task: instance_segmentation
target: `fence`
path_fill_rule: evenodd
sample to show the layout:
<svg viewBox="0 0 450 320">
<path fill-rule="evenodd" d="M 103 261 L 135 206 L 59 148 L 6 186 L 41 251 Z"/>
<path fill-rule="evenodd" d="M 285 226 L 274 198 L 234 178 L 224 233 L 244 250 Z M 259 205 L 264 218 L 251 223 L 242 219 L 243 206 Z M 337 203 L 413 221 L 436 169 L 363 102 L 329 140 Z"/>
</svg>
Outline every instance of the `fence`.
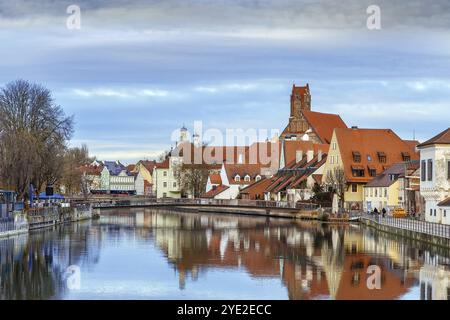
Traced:
<svg viewBox="0 0 450 320">
<path fill-rule="evenodd" d="M 373 221 L 381 225 L 388 226 L 401 229 L 425 234 L 445 238 L 450 239 L 450 225 L 441 224 L 407 218 L 403 218 L 383 217 L 379 215 L 365 215 L 360 217 L 363 219 L 368 219 Z"/>
<path fill-rule="evenodd" d="M 138 200 L 114 200 L 99 202 L 94 205 L 97 207 L 109 207 L 132 206 L 140 206 L 165 205 L 188 205 L 197 206 L 195 205 L 204 206 L 223 206 L 228 207 L 232 206 L 241 207 L 264 208 L 294 209 L 299 210 L 314 210 L 318 208 L 317 204 L 309 203 L 292 202 L 282 201 L 249 200 L 237 199 L 221 199 L 181 198 L 177 199 L 171 198 L 162 198 L 158 199 L 152 198 L 154 199 Z"/>
<path fill-rule="evenodd" d="M 16 232 L 24 231 L 28 230 L 28 224 L 26 220 L 27 219 L 22 218 L 22 216 L 20 216 L 15 219 L 11 217 L 12 218 L 1 218 L 0 221 L 0 235 L 3 235 Z"/>
</svg>

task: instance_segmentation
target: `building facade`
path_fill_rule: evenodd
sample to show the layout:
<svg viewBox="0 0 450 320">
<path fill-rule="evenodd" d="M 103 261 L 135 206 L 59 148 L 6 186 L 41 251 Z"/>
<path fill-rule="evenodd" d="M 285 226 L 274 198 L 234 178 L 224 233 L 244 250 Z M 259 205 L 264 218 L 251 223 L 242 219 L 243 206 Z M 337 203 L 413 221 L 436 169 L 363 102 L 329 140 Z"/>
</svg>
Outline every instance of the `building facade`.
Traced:
<svg viewBox="0 0 450 320">
<path fill-rule="evenodd" d="M 418 146 L 420 151 L 421 173 L 420 191 L 425 200 L 425 217 L 427 221 L 446 224 L 450 224 L 450 217 L 448 209 L 447 202 L 450 203 L 450 128 Z"/>
</svg>

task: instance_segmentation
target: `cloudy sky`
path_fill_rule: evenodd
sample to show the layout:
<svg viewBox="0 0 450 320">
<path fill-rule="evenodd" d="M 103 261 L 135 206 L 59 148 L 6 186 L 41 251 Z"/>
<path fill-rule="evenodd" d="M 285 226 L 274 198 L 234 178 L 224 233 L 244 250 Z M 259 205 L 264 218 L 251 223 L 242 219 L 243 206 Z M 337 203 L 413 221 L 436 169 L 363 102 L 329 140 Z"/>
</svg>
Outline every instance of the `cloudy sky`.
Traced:
<svg viewBox="0 0 450 320">
<path fill-rule="evenodd" d="M 76 128 L 71 145 L 87 144 L 92 154 L 101 159 L 119 159 L 126 163 L 156 156 L 170 147 L 172 132 L 184 124 L 192 131 L 194 121 L 202 121 L 204 129 L 212 128 L 224 131 L 228 128 L 284 129 L 289 115 L 289 95 L 293 84 L 310 83 L 313 108 L 322 112 L 339 113 L 349 126 L 380 128 L 392 128 L 403 138 L 427 139 L 450 126 L 450 2 L 446 0 L 339 0 L 333 1 L 311 0 L 229 0 L 162 0 L 156 1 L 128 0 L 62 1 L 0 0 L 0 86 L 19 78 L 41 83 L 53 91 L 55 100 L 70 114 L 75 115 Z M 368 16 L 366 10 L 371 4 L 381 7 L 381 30 L 369 30 L 366 23 Z M 81 30 L 67 29 L 67 7 L 74 4 L 81 8 Z"/>
</svg>

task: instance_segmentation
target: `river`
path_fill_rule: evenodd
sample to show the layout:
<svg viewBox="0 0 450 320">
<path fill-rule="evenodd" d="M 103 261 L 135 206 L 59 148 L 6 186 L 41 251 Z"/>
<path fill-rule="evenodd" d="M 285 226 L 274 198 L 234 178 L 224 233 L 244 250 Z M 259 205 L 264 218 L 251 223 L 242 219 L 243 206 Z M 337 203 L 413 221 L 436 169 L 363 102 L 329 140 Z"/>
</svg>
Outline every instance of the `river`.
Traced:
<svg viewBox="0 0 450 320">
<path fill-rule="evenodd" d="M 150 208 L 103 210 L 101 219 L 70 224 L 49 229 L 36 230 L 30 233 L 0 240 L 0 299 L 280 299 L 450 299 L 450 277 L 449 250 L 430 246 L 382 233 L 357 224 L 345 225 L 325 225 L 318 223 L 259 217 L 181 212 Z"/>
</svg>

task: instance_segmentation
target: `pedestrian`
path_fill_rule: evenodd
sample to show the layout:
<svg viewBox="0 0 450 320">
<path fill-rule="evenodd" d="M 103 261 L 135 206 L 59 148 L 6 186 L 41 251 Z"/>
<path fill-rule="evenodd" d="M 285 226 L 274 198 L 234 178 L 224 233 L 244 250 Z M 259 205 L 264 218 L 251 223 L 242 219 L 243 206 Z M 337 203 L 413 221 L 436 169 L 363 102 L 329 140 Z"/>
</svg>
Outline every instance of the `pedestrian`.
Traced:
<svg viewBox="0 0 450 320">
<path fill-rule="evenodd" d="M 377 215 L 379 214 L 379 212 L 377 208 L 374 209 L 374 214 Z"/>
<path fill-rule="evenodd" d="M 384 207 L 382 210 L 382 213 L 383 219 L 386 215 L 386 210 Z"/>
</svg>

